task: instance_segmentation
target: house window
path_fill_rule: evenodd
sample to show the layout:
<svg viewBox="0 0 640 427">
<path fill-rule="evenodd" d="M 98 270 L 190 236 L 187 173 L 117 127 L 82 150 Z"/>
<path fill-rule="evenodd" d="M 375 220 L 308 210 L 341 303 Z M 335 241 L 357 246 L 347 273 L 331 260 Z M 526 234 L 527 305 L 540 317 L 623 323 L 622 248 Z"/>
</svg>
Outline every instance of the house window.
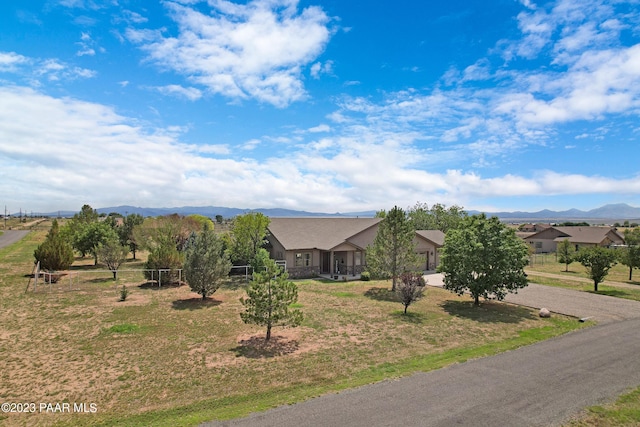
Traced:
<svg viewBox="0 0 640 427">
<path fill-rule="evenodd" d="M 354 265 L 356 266 L 360 266 L 362 262 L 361 259 L 362 253 L 360 252 L 355 252 L 354 261 Z"/>
<path fill-rule="evenodd" d="M 535 242 L 535 248 L 538 249 L 542 249 L 542 242 Z"/>
<path fill-rule="evenodd" d="M 295 266 L 298 267 L 307 267 L 311 266 L 311 253 L 309 252 L 305 252 L 303 253 L 296 253 L 295 256 Z"/>
</svg>

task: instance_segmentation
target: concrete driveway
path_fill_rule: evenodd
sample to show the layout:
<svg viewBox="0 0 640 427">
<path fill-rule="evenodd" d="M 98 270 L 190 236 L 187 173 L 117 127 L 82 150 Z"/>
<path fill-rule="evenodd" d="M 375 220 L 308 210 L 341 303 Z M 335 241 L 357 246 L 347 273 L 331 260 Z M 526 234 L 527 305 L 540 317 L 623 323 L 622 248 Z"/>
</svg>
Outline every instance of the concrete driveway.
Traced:
<svg viewBox="0 0 640 427">
<path fill-rule="evenodd" d="M 517 294 L 508 294 L 504 301 L 511 303 L 539 309 L 544 307 L 553 312 L 581 318 L 589 318 L 600 323 L 636 318 L 640 318 L 640 303 L 624 299 L 561 288 L 541 285 L 531 283 L 526 288 L 519 290 Z M 443 276 L 439 273 L 424 275 L 429 286 L 443 287 Z"/>
<path fill-rule="evenodd" d="M 361 387 L 336 394 L 330 394 L 295 405 L 281 407 L 241 419 L 202 424 L 209 427 L 216 426 L 358 426 L 368 427 L 379 426 L 559 426 L 585 407 L 609 401 L 640 384 L 640 341 L 637 334 L 640 329 L 640 303 L 581 292 L 538 285 L 531 285 L 518 294 L 509 296 L 507 301 L 537 308 L 546 307 L 555 312 L 581 317 L 593 317 L 599 325 L 491 357 L 473 360 L 435 371 Z M 428 275 L 429 285 L 437 287 L 442 275 Z"/>
</svg>

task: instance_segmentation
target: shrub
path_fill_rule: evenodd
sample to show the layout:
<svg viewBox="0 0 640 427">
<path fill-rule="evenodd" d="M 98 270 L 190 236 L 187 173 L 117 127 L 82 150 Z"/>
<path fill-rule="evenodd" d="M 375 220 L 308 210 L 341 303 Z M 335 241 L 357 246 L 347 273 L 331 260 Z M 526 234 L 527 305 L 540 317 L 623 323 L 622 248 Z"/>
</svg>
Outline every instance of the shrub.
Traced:
<svg viewBox="0 0 640 427">
<path fill-rule="evenodd" d="M 119 300 L 121 301 L 125 301 L 129 293 L 129 292 L 125 285 L 124 284 L 120 290 L 120 296 Z"/>
<path fill-rule="evenodd" d="M 34 258 L 40 262 L 40 269 L 47 271 L 67 270 L 74 261 L 73 250 L 70 244 L 63 239 L 59 233 L 58 222 L 54 220 L 51 228 L 47 235 L 46 239 L 34 252 Z"/>
<path fill-rule="evenodd" d="M 144 273 L 146 279 L 151 280 L 159 278 L 158 270 L 170 270 L 162 273 L 162 283 L 173 283 L 178 281 L 179 276 L 178 269 L 182 268 L 182 256 L 175 246 L 170 243 L 159 246 L 151 251 L 145 266 L 146 271 Z"/>
<path fill-rule="evenodd" d="M 370 272 L 366 271 L 363 271 L 361 274 L 361 280 L 364 281 L 369 281 L 371 280 L 371 276 Z"/>
</svg>

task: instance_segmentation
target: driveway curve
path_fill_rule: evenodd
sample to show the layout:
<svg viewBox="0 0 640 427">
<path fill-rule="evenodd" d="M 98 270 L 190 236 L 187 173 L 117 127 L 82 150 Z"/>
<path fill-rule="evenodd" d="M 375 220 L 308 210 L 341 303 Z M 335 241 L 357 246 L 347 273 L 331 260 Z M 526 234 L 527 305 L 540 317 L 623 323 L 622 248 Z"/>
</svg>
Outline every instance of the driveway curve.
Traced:
<svg viewBox="0 0 640 427">
<path fill-rule="evenodd" d="M 29 230 L 5 230 L 1 236 L 0 234 L 0 249 L 10 245 L 20 240 L 26 236 L 29 232 Z"/>
<path fill-rule="evenodd" d="M 385 381 L 335 394 L 328 394 L 296 405 L 284 406 L 236 420 L 206 423 L 201 426 L 295 427 L 300 426 L 431 426 L 559 426 L 584 408 L 609 401 L 640 384 L 640 341 L 637 334 L 640 329 L 640 302 L 560 288 L 531 284 L 526 288 L 507 297 L 506 302 L 537 308 L 546 307 L 551 311 L 581 318 L 588 317 L 598 321 L 598 325 L 494 356 L 469 361 L 442 369 L 395 380 Z M 433 274 L 426 276 L 429 286 L 442 286 L 442 275 Z"/>
<path fill-rule="evenodd" d="M 594 320 L 600 323 L 636 318 L 640 318 L 640 303 L 636 301 L 562 288 L 530 283 L 527 287 L 519 290 L 517 294 L 507 294 L 505 301 L 511 303 L 539 309 L 544 307 L 555 313 Z M 429 286 L 442 287 L 443 283 L 442 273 L 424 275 Z"/>
</svg>

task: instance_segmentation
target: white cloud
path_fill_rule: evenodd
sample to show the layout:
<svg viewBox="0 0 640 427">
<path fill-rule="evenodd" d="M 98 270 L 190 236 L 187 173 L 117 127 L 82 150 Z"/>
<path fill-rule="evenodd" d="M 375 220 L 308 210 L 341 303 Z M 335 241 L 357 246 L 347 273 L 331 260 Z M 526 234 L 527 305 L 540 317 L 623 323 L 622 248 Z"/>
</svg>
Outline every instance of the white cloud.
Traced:
<svg viewBox="0 0 640 427">
<path fill-rule="evenodd" d="M 165 85 L 167 86 L 156 87 L 155 89 L 161 93 L 167 95 L 181 97 L 193 101 L 200 99 L 202 97 L 202 93 L 199 89 L 191 87 L 186 88 L 182 86 L 178 85 Z"/>
<path fill-rule="evenodd" d="M 148 53 L 150 61 L 188 77 L 192 82 L 205 86 L 209 91 L 238 100 L 253 98 L 282 108 L 306 96 L 301 77 L 303 67 L 313 62 L 324 49 L 330 37 L 330 32 L 327 26 L 329 19 L 322 9 L 313 5 L 298 12 L 298 0 L 255 0 L 243 5 L 224 1 L 211 2 L 212 14 L 207 14 L 174 2 L 167 2 L 172 18 L 178 23 L 179 31 L 175 36 L 164 35 L 163 31 L 137 30 L 129 29 L 126 36 Z"/>
<path fill-rule="evenodd" d="M 308 132 L 313 133 L 329 132 L 331 130 L 330 126 L 329 126 L 325 124 L 321 124 L 319 125 L 308 129 Z"/>
<path fill-rule="evenodd" d="M 511 114 L 524 124 L 546 124 L 576 120 L 597 119 L 606 114 L 632 111 L 640 106 L 640 44 L 626 48 L 585 52 L 567 72 L 560 76 L 541 76 L 539 91 L 545 97 L 536 97 L 531 92 L 511 93 L 503 96 L 496 107 L 496 111 Z"/>
<path fill-rule="evenodd" d="M 253 150 L 258 147 L 261 143 L 262 142 L 258 139 L 253 139 L 246 141 L 241 147 L 242 150 L 249 151 Z"/>
<path fill-rule="evenodd" d="M 68 98 L 54 98 L 25 87 L 0 87 L 0 164 L 4 178 L 0 184 L 0 191 L 7 196 L 6 203 L 24 205 L 25 199 L 30 201 L 29 211 L 77 209 L 86 202 L 95 207 L 131 204 L 147 206 L 220 205 L 254 208 L 259 207 L 283 207 L 330 212 L 384 208 L 392 205 L 409 206 L 420 200 L 445 200 L 449 205 L 485 197 L 526 196 L 576 194 L 637 194 L 640 190 L 640 176 L 617 179 L 604 177 L 542 171 L 530 177 L 515 175 L 485 177 L 478 173 L 453 169 L 437 172 L 428 167 L 434 155 L 440 163 L 442 153 L 416 148 L 414 134 L 348 124 L 340 133 L 295 147 L 286 154 L 259 160 L 251 158 L 233 159 L 234 153 L 227 144 L 198 146 L 180 142 L 184 129 L 177 127 L 154 129 L 116 113 L 112 108 Z M 258 140 L 250 140 L 243 146 L 248 149 L 263 144 Z"/>
<path fill-rule="evenodd" d="M 25 57 L 14 52 L 0 52 L 0 72 L 16 72 L 19 65 L 27 63 L 29 60 Z"/>
<path fill-rule="evenodd" d="M 311 77 L 315 79 L 319 79 L 321 74 L 333 74 L 333 61 L 326 61 L 325 63 L 317 62 L 313 64 L 310 68 L 310 73 Z"/>
</svg>

